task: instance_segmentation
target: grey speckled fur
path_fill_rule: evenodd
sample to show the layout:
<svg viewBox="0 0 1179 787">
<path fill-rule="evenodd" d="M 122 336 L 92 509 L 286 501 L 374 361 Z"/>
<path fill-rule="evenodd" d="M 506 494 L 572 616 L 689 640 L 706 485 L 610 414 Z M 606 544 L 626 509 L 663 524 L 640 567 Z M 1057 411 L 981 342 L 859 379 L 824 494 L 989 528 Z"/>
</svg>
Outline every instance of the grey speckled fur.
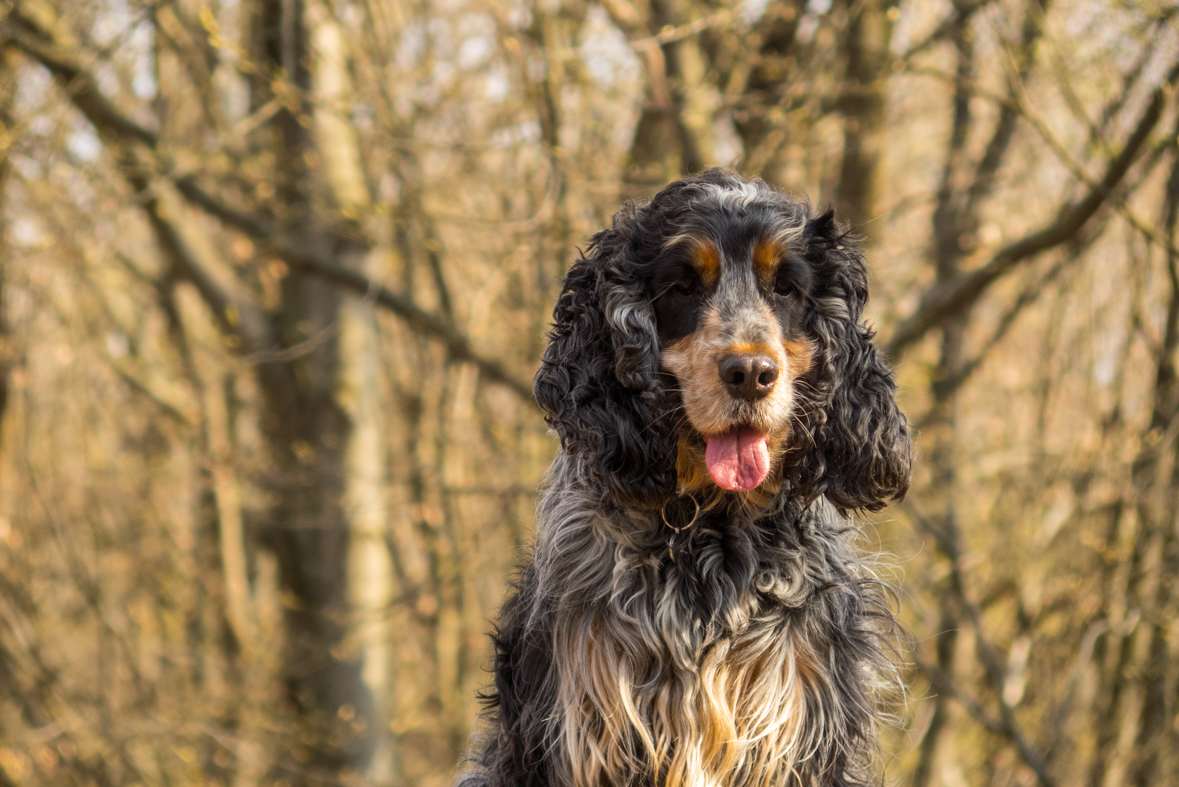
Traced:
<svg viewBox="0 0 1179 787">
<path fill-rule="evenodd" d="M 908 424 L 895 406 L 893 377 L 860 321 L 866 294 L 866 270 L 858 247 L 831 220 L 755 181 L 714 170 L 669 186 L 648 205 L 625 207 L 570 272 L 556 310 L 551 342 L 536 382 L 537 397 L 563 442 L 540 501 L 536 546 L 502 612 L 495 638 L 495 683 L 486 695 L 487 713 L 459 785 L 463 787 L 766 787 L 781 785 L 849 785 L 870 782 L 878 687 L 894 678 L 886 646 L 894 624 L 883 588 L 851 544 L 854 532 L 845 511 L 878 508 L 907 489 L 910 459 Z M 688 232 L 733 233 L 746 226 L 791 244 L 815 271 L 801 326 L 818 355 L 798 388 L 806 393 L 792 414 L 790 449 L 775 457 L 771 494 L 759 498 L 719 492 L 700 502 L 677 492 L 675 454 L 684 426 L 681 404 L 660 363 L 661 343 L 646 277 L 668 240 Z"/>
</svg>

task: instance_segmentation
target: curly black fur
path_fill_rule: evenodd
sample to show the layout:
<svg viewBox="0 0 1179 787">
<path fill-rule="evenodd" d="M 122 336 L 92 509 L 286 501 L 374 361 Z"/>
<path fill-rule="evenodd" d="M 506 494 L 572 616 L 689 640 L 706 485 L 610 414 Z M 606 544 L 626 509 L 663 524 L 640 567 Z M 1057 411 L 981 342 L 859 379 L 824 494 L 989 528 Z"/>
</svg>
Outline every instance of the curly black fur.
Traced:
<svg viewBox="0 0 1179 787">
<path fill-rule="evenodd" d="M 884 590 L 849 544 L 848 510 L 878 509 L 907 490 L 910 462 L 909 427 L 895 403 L 895 381 L 861 320 L 867 297 L 867 271 L 857 240 L 840 229 L 831 215 L 720 169 L 671 184 L 645 206 L 626 205 L 570 270 L 555 311 L 550 343 L 536 378 L 536 396 L 562 443 L 539 508 L 537 545 L 500 617 L 486 725 L 460 783 L 464 787 L 691 787 L 861 784 L 868 778 L 876 715 L 871 678 L 892 675 L 886 651 L 893 621 Z M 704 295 L 666 296 L 681 264 L 677 239 L 709 239 L 727 265 L 746 265 L 755 239 L 773 236 L 785 257 L 777 264 L 793 281 L 752 286 L 749 273 L 724 297 L 743 292 L 777 317 L 773 328 L 795 346 L 814 349 L 791 388 L 789 436 L 778 455 L 769 495 L 717 494 L 701 511 L 677 475 L 677 452 L 699 440 L 663 355 L 695 325 L 687 311 L 704 302 Z"/>
<path fill-rule="evenodd" d="M 632 207 L 615 215 L 613 228 L 594 235 L 588 252 L 570 269 L 554 312 L 554 327 L 535 382 L 535 397 L 546 413 L 546 421 L 557 431 L 565 451 L 589 460 L 592 476 L 618 504 L 644 506 L 671 497 L 675 488 L 674 453 L 674 419 L 660 379 L 658 339 L 635 267 L 631 247 L 635 239 L 635 212 Z"/>
</svg>

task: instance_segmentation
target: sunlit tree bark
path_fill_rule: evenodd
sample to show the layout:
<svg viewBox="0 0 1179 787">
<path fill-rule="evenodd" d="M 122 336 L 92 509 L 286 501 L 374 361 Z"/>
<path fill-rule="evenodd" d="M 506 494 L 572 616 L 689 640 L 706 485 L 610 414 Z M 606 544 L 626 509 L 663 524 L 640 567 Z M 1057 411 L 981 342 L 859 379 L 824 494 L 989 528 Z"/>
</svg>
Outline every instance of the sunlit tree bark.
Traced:
<svg viewBox="0 0 1179 787">
<path fill-rule="evenodd" d="M 16 58 L 12 53 L 0 53 L 0 134 L 4 134 L 0 153 L 0 443 L 2 443 L 4 418 L 10 395 L 10 376 L 14 363 L 15 348 L 11 344 L 5 300 L 5 281 L 9 256 L 6 252 L 7 234 L 4 205 L 10 167 L 9 153 L 16 131 L 11 110 L 17 87 Z"/>
<path fill-rule="evenodd" d="M 291 759 L 284 767 L 293 782 L 311 784 L 338 779 L 344 771 L 365 772 L 369 766 L 378 729 L 372 696 L 362 677 L 362 657 L 346 641 L 350 613 L 348 571 L 351 522 L 345 506 L 348 482 L 347 456 L 355 428 L 339 399 L 341 367 L 340 346 L 341 295 L 333 289 L 293 271 L 282 277 L 279 303 L 270 317 L 278 347 L 292 350 L 290 357 L 259 362 L 265 407 L 261 419 L 274 466 L 270 492 L 273 498 L 263 542 L 278 554 L 281 588 L 292 596 L 287 609 L 284 681 L 299 722 L 288 743 Z M 315 111 L 309 100 L 314 94 L 312 33 L 321 44 L 333 38 L 330 29 L 312 30 L 303 1 L 260 0 L 249 5 L 249 52 L 256 69 L 249 90 L 254 113 L 276 100 L 281 107 L 258 131 L 258 144 L 273 157 L 273 199 L 269 205 L 279 226 L 298 242 L 327 254 L 349 253 L 347 237 L 332 233 L 340 220 L 330 212 L 335 203 L 314 191 L 329 163 L 345 200 L 364 199 L 355 181 L 355 158 L 337 114 L 337 105 L 320 108 L 326 154 L 318 149 L 309 127 Z M 321 73 L 327 81 L 318 94 L 330 101 L 342 87 L 338 52 L 320 52 Z"/>
<path fill-rule="evenodd" d="M 878 217 L 884 152 L 887 138 L 885 106 L 888 78 L 891 71 L 890 46 L 894 19 L 899 15 L 898 4 L 889 0 L 860 0 L 846 3 L 844 11 L 848 16 L 847 29 L 843 37 L 846 62 L 846 76 L 841 108 L 844 119 L 844 144 L 835 201 L 846 219 L 871 241 L 880 236 Z"/>
</svg>

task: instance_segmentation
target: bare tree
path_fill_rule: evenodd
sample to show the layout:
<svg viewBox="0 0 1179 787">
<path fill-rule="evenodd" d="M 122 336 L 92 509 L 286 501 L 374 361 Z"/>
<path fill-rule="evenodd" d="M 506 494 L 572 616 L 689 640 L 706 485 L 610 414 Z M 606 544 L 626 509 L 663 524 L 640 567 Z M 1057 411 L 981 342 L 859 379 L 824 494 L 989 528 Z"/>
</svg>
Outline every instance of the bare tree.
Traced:
<svg viewBox="0 0 1179 787">
<path fill-rule="evenodd" d="M 882 754 L 891 779 L 930 784 L 1163 785 L 1175 776 L 1176 614 L 1176 345 L 1179 329 L 1176 11 L 1168 6 L 1004 0 L 725 3 L 652 0 L 503 4 L 313 0 L 4 3 L 0 41 L 0 784 L 445 784 L 467 743 L 485 676 L 486 628 L 531 528 L 533 500 L 553 448 L 530 392 L 560 275 L 623 198 L 644 198 L 669 179 L 719 163 L 828 205 L 871 245 L 874 321 L 899 368 L 906 409 L 919 429 L 920 464 L 908 502 L 862 529 L 903 560 L 902 614 L 911 630 L 912 696 Z"/>
</svg>

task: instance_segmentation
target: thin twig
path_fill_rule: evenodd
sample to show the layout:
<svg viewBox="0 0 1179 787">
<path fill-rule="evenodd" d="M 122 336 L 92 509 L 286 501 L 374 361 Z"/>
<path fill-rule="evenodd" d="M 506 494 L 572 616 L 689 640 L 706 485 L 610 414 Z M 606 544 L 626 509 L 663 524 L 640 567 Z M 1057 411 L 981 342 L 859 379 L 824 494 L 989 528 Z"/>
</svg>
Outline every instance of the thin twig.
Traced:
<svg viewBox="0 0 1179 787">
<path fill-rule="evenodd" d="M 959 534 L 954 523 L 947 523 L 945 528 L 939 527 L 917 510 L 911 501 L 906 501 L 901 507 L 922 533 L 930 535 L 949 563 L 951 586 L 967 616 L 974 634 L 978 655 L 992 683 L 1000 713 L 999 726 L 994 731 L 1005 735 L 1015 746 L 1024 762 L 1036 775 L 1042 787 L 1055 787 L 1056 783 L 1048 771 L 1048 764 L 1043 755 L 1028 742 L 1018 725 L 1011 705 L 1003 698 L 1003 688 L 1007 672 L 999 661 L 982 628 L 980 612 L 966 591 Z M 955 692 L 956 699 L 963 696 Z"/>
</svg>

